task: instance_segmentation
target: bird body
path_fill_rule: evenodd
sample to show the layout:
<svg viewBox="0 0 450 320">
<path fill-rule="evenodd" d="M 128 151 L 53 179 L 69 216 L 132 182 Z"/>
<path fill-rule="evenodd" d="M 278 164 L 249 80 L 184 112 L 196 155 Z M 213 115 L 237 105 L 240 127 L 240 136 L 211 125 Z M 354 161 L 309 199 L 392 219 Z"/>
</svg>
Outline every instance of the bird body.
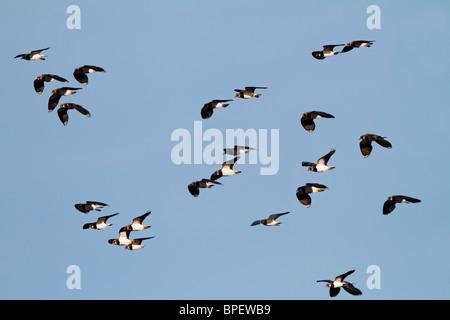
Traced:
<svg viewBox="0 0 450 320">
<path fill-rule="evenodd" d="M 352 41 L 346 44 L 346 45 L 341 51 L 341 53 L 344 53 L 349 51 L 353 49 L 354 48 L 371 47 L 371 45 L 376 41 L 372 40 L 370 41 L 364 40 L 359 40 L 355 41 Z"/>
<path fill-rule="evenodd" d="M 238 156 L 247 153 L 251 150 L 257 150 L 255 149 L 250 147 L 244 146 L 235 146 L 232 148 L 225 148 L 224 150 L 224 154 L 235 156 Z"/>
<path fill-rule="evenodd" d="M 305 166 L 309 167 L 307 171 L 320 172 L 324 172 L 329 170 L 333 170 L 335 167 L 328 166 L 327 164 L 331 156 L 335 153 L 336 149 L 332 149 L 329 153 L 322 157 L 318 159 L 317 163 L 303 161 L 301 166 Z"/>
<path fill-rule="evenodd" d="M 116 213 L 111 215 L 100 217 L 98 218 L 97 222 L 93 223 L 88 223 L 83 226 L 83 229 L 91 229 L 102 230 L 109 226 L 113 225 L 112 224 L 108 224 L 107 221 L 110 218 L 114 216 L 118 215 L 118 213 Z"/>
<path fill-rule="evenodd" d="M 238 93 L 234 96 L 243 99 L 258 98 L 262 95 L 254 92 L 257 89 L 267 89 L 267 87 L 245 87 L 245 89 L 235 89 L 234 91 Z"/>
<path fill-rule="evenodd" d="M 338 54 L 340 52 L 337 52 L 333 51 L 334 47 L 339 46 L 344 46 L 344 44 L 338 44 L 334 45 L 324 45 L 322 51 L 316 51 L 312 52 L 313 57 L 317 59 L 322 60 L 328 57 L 333 56 Z"/>
<path fill-rule="evenodd" d="M 151 211 L 148 211 L 142 215 L 135 218 L 133 220 L 131 224 L 124 227 L 123 228 L 124 230 L 135 231 L 139 231 L 144 230 L 150 228 L 150 226 L 143 225 L 142 223 L 145 218 L 149 215 L 150 215 Z"/>
<path fill-rule="evenodd" d="M 240 157 L 238 156 L 230 160 L 226 161 L 222 164 L 222 169 L 215 171 L 211 176 L 210 180 L 216 180 L 224 176 L 229 176 L 241 173 L 241 171 L 237 171 L 233 169 L 233 167 L 235 163 Z"/>
<path fill-rule="evenodd" d="M 131 240 L 131 243 L 127 245 L 126 245 L 125 249 L 128 250 L 136 250 L 144 248 L 144 246 L 142 243 L 143 240 L 148 240 L 154 238 L 154 236 L 151 237 L 139 238 Z"/>
</svg>

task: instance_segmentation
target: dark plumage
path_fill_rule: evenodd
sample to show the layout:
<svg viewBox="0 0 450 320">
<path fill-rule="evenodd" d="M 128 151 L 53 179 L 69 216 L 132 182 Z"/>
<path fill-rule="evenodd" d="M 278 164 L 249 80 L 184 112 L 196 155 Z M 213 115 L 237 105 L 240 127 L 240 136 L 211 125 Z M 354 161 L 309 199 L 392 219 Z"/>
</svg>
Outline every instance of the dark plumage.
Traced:
<svg viewBox="0 0 450 320">
<path fill-rule="evenodd" d="M 373 134 L 365 134 L 360 137 L 361 141 L 360 142 L 360 148 L 362 155 L 366 158 L 370 155 L 373 148 L 372 143 L 372 141 L 374 141 L 379 144 L 379 145 L 389 149 L 393 147 L 392 146 L 390 142 L 384 139 L 387 138 Z"/>
<path fill-rule="evenodd" d="M 303 113 L 301 120 L 302 125 L 306 131 L 311 132 L 315 130 L 315 126 L 314 119 L 325 118 L 334 118 L 334 116 L 330 114 L 320 111 L 310 111 L 312 112 L 307 112 Z"/>
<path fill-rule="evenodd" d="M 106 228 L 107 227 L 112 225 L 113 224 L 108 224 L 106 221 L 110 218 L 119 214 L 117 213 L 111 215 L 100 217 L 97 220 L 97 222 L 91 223 L 87 223 L 83 225 L 83 229 L 92 229 L 101 230 Z"/>
<path fill-rule="evenodd" d="M 20 57 L 21 59 L 30 61 L 37 60 L 45 60 L 46 55 L 41 54 L 41 52 L 49 49 L 51 47 L 48 47 L 48 48 L 36 50 L 31 51 L 30 53 L 24 54 L 20 54 L 14 57 L 14 58 L 18 58 Z"/>
<path fill-rule="evenodd" d="M 329 188 L 324 185 L 316 183 L 307 183 L 307 184 L 298 188 L 296 194 L 297 198 L 301 204 L 307 208 L 311 207 L 311 197 L 308 195 L 311 193 L 322 192 Z"/>
<path fill-rule="evenodd" d="M 335 45 L 324 45 L 322 51 L 316 51 L 312 52 L 312 56 L 317 59 L 320 60 L 322 60 L 328 57 L 335 55 L 339 54 L 338 53 L 333 51 L 334 47 L 339 46 L 344 46 L 344 44 L 339 44 Z"/>
<path fill-rule="evenodd" d="M 188 189 L 192 196 L 193 195 L 194 197 L 198 197 L 200 192 L 199 188 L 211 188 L 215 185 L 214 184 L 218 185 L 222 185 L 222 183 L 219 183 L 219 182 L 207 179 L 203 179 L 199 181 L 195 181 L 188 185 Z"/>
<path fill-rule="evenodd" d="M 230 105 L 225 103 L 225 102 L 234 101 L 232 100 L 213 100 L 205 104 L 201 110 L 201 115 L 202 119 L 208 119 L 213 115 L 214 109 L 220 108 L 224 108 Z"/>
<path fill-rule="evenodd" d="M 86 214 L 87 213 L 94 210 L 97 211 L 101 211 L 101 208 L 106 206 L 110 206 L 108 204 L 96 201 L 87 201 L 86 203 L 82 204 L 75 204 L 74 207 L 81 212 Z"/>
<path fill-rule="evenodd" d="M 86 74 L 90 73 L 99 72 L 106 72 L 103 68 L 91 65 L 84 65 L 84 66 L 76 68 L 73 73 L 74 77 L 77 81 L 83 85 L 86 85 L 88 82 L 88 78 Z"/>
<path fill-rule="evenodd" d="M 49 98 L 48 105 L 48 111 L 50 112 L 54 110 L 57 106 L 61 97 L 63 96 L 72 95 L 76 93 L 77 91 L 75 90 L 81 90 L 82 88 L 62 87 L 57 89 L 52 90 L 52 94 Z"/>
<path fill-rule="evenodd" d="M 354 48 L 371 47 L 371 45 L 376 41 L 356 40 L 358 41 L 354 41 L 347 43 L 347 44 L 341 51 L 341 53 L 344 53 L 349 51 L 353 49 Z"/>
<path fill-rule="evenodd" d="M 387 200 L 385 202 L 383 206 L 383 214 L 386 215 L 390 214 L 395 208 L 397 203 L 419 203 L 422 201 L 421 200 L 407 196 L 401 195 L 395 195 L 393 196 L 389 196 Z"/>
<path fill-rule="evenodd" d="M 44 83 L 46 82 L 50 82 L 56 80 L 62 82 L 69 82 L 66 79 L 56 75 L 50 74 L 41 74 L 43 75 L 39 75 L 33 82 L 34 88 L 37 94 L 41 94 L 44 90 Z"/>
<path fill-rule="evenodd" d="M 301 166 L 304 166 L 309 167 L 307 171 L 320 172 L 324 172 L 329 170 L 333 170 L 335 167 L 326 166 L 331 156 L 335 153 L 336 149 L 331 149 L 331 151 L 324 156 L 318 159 L 316 164 L 312 162 L 307 162 L 303 161 Z"/>
<path fill-rule="evenodd" d="M 259 94 L 255 93 L 255 89 L 267 89 L 267 87 L 245 87 L 245 89 L 235 89 L 234 91 L 238 93 L 234 96 L 236 97 L 244 99 L 257 98 L 259 98 L 261 94 Z"/>
<path fill-rule="evenodd" d="M 317 282 L 327 282 L 326 287 L 329 287 L 330 289 L 329 293 L 330 297 L 334 297 L 338 295 L 341 287 L 345 289 L 344 290 L 353 295 L 358 296 L 362 295 L 361 291 L 355 287 L 353 285 L 351 282 L 344 281 L 344 280 L 348 275 L 352 274 L 355 270 L 351 270 L 349 271 L 336 277 L 334 281 L 330 280 L 317 280 Z"/>
<path fill-rule="evenodd" d="M 277 219 L 277 218 L 284 215 L 288 214 L 290 212 L 285 212 L 283 213 L 279 213 L 270 215 L 267 219 L 255 220 L 251 225 L 251 226 L 255 226 L 261 224 L 265 225 L 266 226 L 278 226 L 282 223 L 275 220 Z"/>
<path fill-rule="evenodd" d="M 77 104 L 69 103 L 64 103 L 66 104 L 61 104 L 60 107 L 57 112 L 60 120 L 62 122 L 64 126 L 66 126 L 69 120 L 68 114 L 68 110 L 72 110 L 74 109 L 76 110 L 87 117 L 91 116 L 88 110 L 87 110 L 83 107 Z"/>
</svg>

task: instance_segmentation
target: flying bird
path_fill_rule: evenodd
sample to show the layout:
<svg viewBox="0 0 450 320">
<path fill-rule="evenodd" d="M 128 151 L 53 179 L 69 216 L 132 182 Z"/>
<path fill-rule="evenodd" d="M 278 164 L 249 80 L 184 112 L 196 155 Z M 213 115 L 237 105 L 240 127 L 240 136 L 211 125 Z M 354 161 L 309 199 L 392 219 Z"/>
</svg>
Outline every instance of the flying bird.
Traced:
<svg viewBox="0 0 450 320">
<path fill-rule="evenodd" d="M 115 239 L 112 239 L 108 240 L 108 243 L 115 245 L 124 246 L 126 246 L 132 243 L 132 240 L 128 238 L 131 231 L 129 230 L 124 229 L 124 227 L 122 227 L 119 231 L 119 237 Z"/>
<path fill-rule="evenodd" d="M 203 179 L 199 181 L 195 181 L 188 185 L 188 189 L 191 194 L 195 197 L 198 197 L 200 192 L 199 188 L 211 188 L 215 185 L 214 184 L 218 185 L 222 185 L 222 183 L 219 183 L 219 182 L 207 179 Z"/>
<path fill-rule="evenodd" d="M 60 120 L 63 124 L 65 126 L 66 126 L 69 120 L 68 114 L 68 110 L 72 110 L 74 109 L 76 110 L 87 117 L 91 116 L 88 110 L 87 110 L 83 107 L 77 104 L 71 103 L 64 103 L 66 104 L 61 104 L 60 107 L 57 112 Z"/>
<path fill-rule="evenodd" d="M 210 179 L 212 180 L 216 180 L 222 177 L 223 176 L 230 176 L 232 175 L 241 173 L 241 171 L 237 171 L 233 169 L 233 167 L 236 162 L 240 157 L 238 156 L 230 160 L 225 161 L 222 165 L 221 169 L 216 171 L 212 174 Z"/>
<path fill-rule="evenodd" d="M 302 125 L 306 131 L 311 132 L 315 130 L 315 126 L 314 119 L 327 118 L 336 118 L 332 115 L 321 111 L 310 111 L 312 112 L 307 112 L 303 113 L 301 120 Z"/>
<path fill-rule="evenodd" d="M 230 104 L 226 104 L 225 102 L 234 101 L 232 100 L 213 100 L 205 104 L 201 110 L 201 117 L 204 119 L 209 119 L 213 114 L 214 109 L 223 108 L 227 107 Z"/>
<path fill-rule="evenodd" d="M 390 214 L 395 208 L 397 203 L 419 203 L 422 201 L 421 200 L 407 196 L 401 195 L 395 195 L 393 196 L 389 196 L 387 200 L 385 202 L 383 206 L 383 214 L 386 215 Z"/>
<path fill-rule="evenodd" d="M 144 248 L 144 245 L 142 245 L 142 241 L 144 240 L 148 240 L 154 238 L 154 236 L 151 237 L 139 238 L 131 240 L 131 243 L 127 245 L 126 245 L 125 249 L 130 250 L 136 250 Z"/>
<path fill-rule="evenodd" d="M 259 98 L 261 94 L 259 94 L 255 93 L 255 89 L 267 89 L 267 87 L 245 87 L 245 89 L 244 90 L 240 89 L 236 89 L 233 91 L 238 92 L 235 96 L 236 97 L 244 99 L 249 99 L 254 97 L 255 98 Z"/>
<path fill-rule="evenodd" d="M 20 54 L 14 57 L 14 58 L 18 58 L 20 57 L 21 59 L 30 61 L 37 60 L 45 60 L 46 55 L 41 54 L 41 52 L 49 49 L 50 47 L 47 48 L 38 50 L 31 51 L 30 53 L 24 54 Z"/>
<path fill-rule="evenodd" d="M 389 149 L 393 147 L 392 146 L 390 142 L 384 139 L 387 138 L 373 134 L 365 134 L 360 137 L 360 148 L 362 155 L 366 158 L 370 155 L 373 148 L 372 144 L 372 140 L 378 143 L 379 145 Z"/>
<path fill-rule="evenodd" d="M 341 51 L 341 53 L 344 53 L 349 51 L 353 49 L 354 48 L 371 47 L 374 41 L 375 42 L 374 40 L 370 41 L 362 40 L 358 40 L 356 41 L 352 41 L 348 43 L 347 44 Z"/>
<path fill-rule="evenodd" d="M 61 97 L 75 94 L 78 90 L 83 89 L 81 88 L 66 87 L 62 87 L 57 89 L 52 90 L 52 94 L 49 98 L 48 105 L 48 111 L 50 112 L 54 110 L 58 104 Z"/>
<path fill-rule="evenodd" d="M 87 223 L 83 225 L 83 229 L 91 229 L 102 230 L 109 226 L 113 225 L 112 224 L 108 224 L 107 221 L 110 218 L 119 214 L 117 213 L 111 215 L 100 217 L 97 220 L 97 222 L 91 223 Z"/>
<path fill-rule="evenodd" d="M 344 44 L 338 44 L 334 45 L 324 45 L 322 51 L 316 51 L 312 52 L 313 57 L 317 59 L 322 60 L 328 57 L 339 54 L 338 53 L 338 52 L 333 51 L 334 47 L 339 46 L 344 46 Z"/>
<path fill-rule="evenodd" d="M 255 226 L 261 224 L 267 226 L 278 226 L 283 222 L 276 221 L 277 218 L 284 215 L 288 214 L 290 212 L 285 212 L 283 213 L 279 213 L 270 215 L 267 219 L 263 219 L 254 221 L 251 225 L 251 226 Z"/>
<path fill-rule="evenodd" d="M 329 188 L 324 185 L 316 183 L 307 183 L 307 184 L 298 188 L 296 194 L 297 198 L 301 204 L 307 208 L 311 207 L 311 198 L 309 194 L 318 192 L 322 192 Z"/>
<path fill-rule="evenodd" d="M 137 217 L 133 219 L 131 224 L 123 227 L 122 229 L 130 231 L 139 231 L 144 230 L 150 228 L 150 226 L 143 225 L 142 223 L 145 218 L 149 215 L 150 215 L 151 211 L 148 211 L 142 215 Z"/>
<path fill-rule="evenodd" d="M 44 90 L 44 83 L 47 82 L 51 82 L 55 80 L 62 82 L 69 82 L 66 79 L 56 75 L 50 74 L 41 74 L 43 75 L 39 75 L 34 81 L 34 88 L 37 94 L 41 94 Z"/>
<path fill-rule="evenodd" d="M 75 204 L 74 207 L 81 212 L 86 214 L 91 211 L 95 210 L 96 211 L 101 211 L 102 208 L 106 206 L 110 206 L 108 204 L 96 201 L 88 201 L 84 204 Z"/>
<path fill-rule="evenodd" d="M 316 164 L 312 162 L 307 162 L 303 161 L 301 166 L 305 166 L 309 167 L 307 171 L 320 172 L 324 172 L 329 170 L 333 170 L 335 167 L 326 166 L 331 156 L 335 153 L 336 149 L 332 149 L 329 153 L 322 157 L 318 159 L 317 164 Z"/>
<path fill-rule="evenodd" d="M 336 277 L 334 281 L 330 280 L 317 280 L 317 282 L 327 282 L 326 287 L 329 287 L 330 289 L 329 293 L 331 297 L 335 297 L 339 294 L 341 286 L 345 291 L 346 291 L 351 294 L 357 296 L 363 295 L 362 294 L 362 292 L 357 288 L 353 286 L 353 283 L 345 281 L 344 280 L 348 275 L 352 274 L 355 270 L 351 270 L 349 271 Z"/>
<path fill-rule="evenodd" d="M 249 153 L 250 150 L 255 150 L 257 149 L 246 146 L 235 146 L 232 148 L 225 148 L 224 150 L 224 154 L 235 156 L 238 156 L 247 153 Z"/>
<path fill-rule="evenodd" d="M 91 65 L 84 65 L 84 66 L 76 68 L 73 73 L 74 77 L 77 81 L 83 85 L 86 85 L 88 82 L 88 78 L 86 74 L 97 72 L 106 72 L 103 68 Z"/>
</svg>

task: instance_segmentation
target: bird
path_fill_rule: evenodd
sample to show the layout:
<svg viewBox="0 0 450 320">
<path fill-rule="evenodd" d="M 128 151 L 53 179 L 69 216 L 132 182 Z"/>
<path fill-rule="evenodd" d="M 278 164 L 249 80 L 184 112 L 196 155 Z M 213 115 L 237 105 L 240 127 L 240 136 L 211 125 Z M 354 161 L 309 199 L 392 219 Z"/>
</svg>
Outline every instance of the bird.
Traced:
<svg viewBox="0 0 450 320">
<path fill-rule="evenodd" d="M 255 226 L 261 224 L 265 225 L 266 226 L 278 226 L 283 222 L 276 221 L 277 218 L 284 215 L 288 214 L 290 212 L 285 212 L 283 213 L 271 214 L 267 219 L 255 220 L 251 225 L 251 226 Z"/>
<path fill-rule="evenodd" d="M 29 53 L 25 54 L 20 54 L 14 57 L 14 58 L 18 58 L 20 57 L 21 59 L 30 61 L 37 60 L 45 60 L 46 55 L 41 54 L 41 52 L 49 49 L 51 47 L 46 48 L 37 50 L 34 50 Z"/>
<path fill-rule="evenodd" d="M 389 196 L 387 200 L 385 202 L 383 206 L 383 214 L 386 215 L 390 214 L 395 208 L 397 203 L 419 203 L 422 201 L 421 200 L 407 196 L 401 195 L 395 195 L 393 196 Z"/>
<path fill-rule="evenodd" d="M 352 41 L 348 43 L 347 44 L 341 51 L 341 53 L 344 53 L 349 51 L 353 49 L 354 48 L 371 47 L 371 46 L 375 40 L 368 41 L 364 40 L 358 40 L 356 41 Z"/>
<path fill-rule="evenodd" d="M 110 206 L 108 204 L 96 201 L 87 201 L 86 203 L 82 204 L 75 204 L 74 207 L 81 212 L 86 214 L 91 211 L 95 210 L 96 211 L 101 211 L 102 208 L 106 206 Z"/>
<path fill-rule="evenodd" d="M 251 147 L 245 146 L 237 146 L 237 145 L 232 148 L 225 148 L 224 150 L 224 154 L 235 156 L 238 156 L 247 153 L 249 153 L 250 150 L 256 150 L 256 149 Z"/>
<path fill-rule="evenodd" d="M 203 179 L 199 181 L 195 181 L 188 185 L 188 189 L 191 194 L 195 197 L 198 197 L 200 192 L 199 188 L 211 188 L 215 185 L 213 184 L 222 185 L 222 183 L 219 183 L 219 182 L 207 179 Z"/>
<path fill-rule="evenodd" d="M 65 127 L 67 124 L 69 119 L 67 111 L 69 110 L 75 109 L 76 110 L 87 117 L 91 116 L 88 110 L 87 110 L 83 107 L 77 104 L 71 103 L 64 103 L 66 104 L 61 104 L 60 107 L 57 112 L 60 120 L 63 124 Z"/>
<path fill-rule="evenodd" d="M 137 217 L 133 219 L 131 224 L 123 227 L 124 230 L 133 231 L 139 231 L 144 230 L 150 228 L 150 226 L 143 225 L 142 223 L 145 218 L 149 215 L 150 215 L 151 211 L 148 211 L 142 215 Z"/>
<path fill-rule="evenodd" d="M 99 72 L 106 72 L 103 68 L 91 65 L 84 65 L 84 66 L 76 68 L 73 73 L 74 77 L 77 81 L 83 85 L 86 85 L 88 82 L 88 78 L 86 74 L 90 73 Z"/>
<path fill-rule="evenodd" d="M 108 243 L 115 245 L 124 246 L 126 246 L 132 243 L 132 241 L 133 240 L 129 239 L 130 230 L 126 230 L 123 226 L 119 231 L 119 237 L 115 239 L 110 239 L 109 238 Z"/>
<path fill-rule="evenodd" d="M 255 98 L 259 98 L 261 94 L 254 93 L 255 89 L 267 89 L 267 87 L 245 87 L 245 89 L 244 90 L 240 89 L 236 89 L 233 91 L 238 92 L 235 96 L 236 97 L 244 99 L 249 99 L 254 97 Z"/>
<path fill-rule="evenodd" d="M 143 240 L 148 240 L 154 238 L 154 236 L 151 237 L 139 238 L 131 240 L 131 243 L 127 245 L 126 245 L 125 249 L 130 250 L 135 250 L 144 248 L 144 245 L 141 244 Z"/>
<path fill-rule="evenodd" d="M 316 183 L 306 183 L 306 185 L 297 188 L 296 194 L 297 198 L 301 204 L 307 208 L 311 207 L 311 197 L 308 195 L 311 193 L 322 192 L 328 189 L 328 187 L 324 185 Z"/>
<path fill-rule="evenodd" d="M 55 109 L 58 104 L 61 97 L 62 96 L 66 96 L 76 94 L 77 90 L 81 90 L 83 88 L 66 87 L 62 87 L 57 89 L 52 90 L 52 94 L 49 98 L 48 105 L 48 111 L 51 112 Z"/>
<path fill-rule="evenodd" d="M 333 170 L 335 167 L 326 166 L 331 156 L 335 153 L 336 149 L 332 149 L 329 153 L 322 157 L 318 159 L 317 164 L 311 162 L 307 162 L 303 161 L 301 166 L 305 166 L 309 167 L 307 171 L 320 172 L 324 172 L 329 170 Z"/>
<path fill-rule="evenodd" d="M 337 44 L 335 45 L 324 45 L 322 51 L 313 51 L 312 53 L 313 57 L 317 59 L 322 60 L 328 57 L 335 55 L 339 54 L 338 53 L 333 51 L 334 47 L 339 46 L 344 46 L 344 44 Z"/>
<path fill-rule="evenodd" d="M 306 112 L 302 114 L 301 123 L 302 125 L 306 131 L 311 132 L 315 130 L 315 126 L 314 119 L 326 118 L 330 118 L 334 119 L 335 117 L 332 115 L 328 113 L 320 111 L 309 111 L 311 112 Z"/>
<path fill-rule="evenodd" d="M 50 82 L 56 80 L 62 82 L 69 82 L 66 79 L 56 75 L 50 74 L 41 74 L 43 75 L 39 75 L 34 81 L 34 88 L 37 94 L 41 94 L 44 90 L 44 83 L 46 82 Z"/>
<path fill-rule="evenodd" d="M 204 119 L 209 119 L 213 114 L 214 109 L 220 108 L 224 108 L 230 106 L 224 102 L 234 101 L 232 100 L 213 100 L 205 104 L 201 110 L 201 117 Z"/>
<path fill-rule="evenodd" d="M 91 223 L 87 223 L 83 225 L 83 229 L 91 229 L 102 230 L 109 226 L 113 225 L 112 224 L 108 224 L 106 221 L 110 218 L 119 214 L 120 213 L 116 213 L 111 215 L 100 217 L 97 220 L 97 222 Z"/>
<path fill-rule="evenodd" d="M 366 158 L 370 155 L 373 148 L 372 144 L 372 140 L 378 143 L 379 145 L 384 147 L 390 149 L 392 148 L 392 144 L 388 141 L 384 139 L 387 137 L 378 136 L 380 135 L 370 134 L 365 134 L 360 137 L 360 148 L 362 155 Z"/>
<path fill-rule="evenodd" d="M 327 282 L 326 287 L 329 287 L 330 289 L 329 293 L 331 297 L 335 297 L 339 294 L 341 286 L 345 291 L 346 291 L 351 294 L 357 296 L 363 295 L 362 294 L 362 292 L 357 288 L 353 286 L 353 283 L 345 281 L 344 280 L 348 275 L 352 274 L 355 270 L 351 270 L 349 271 L 336 277 L 334 281 L 330 280 L 317 280 L 317 282 Z"/>
<path fill-rule="evenodd" d="M 241 173 L 241 171 L 237 171 L 233 169 L 233 167 L 235 163 L 240 157 L 238 156 L 230 160 L 225 161 L 222 165 L 221 169 L 214 172 L 211 176 L 210 180 L 216 180 L 222 177 L 223 176 L 230 176 L 232 175 Z"/>
</svg>

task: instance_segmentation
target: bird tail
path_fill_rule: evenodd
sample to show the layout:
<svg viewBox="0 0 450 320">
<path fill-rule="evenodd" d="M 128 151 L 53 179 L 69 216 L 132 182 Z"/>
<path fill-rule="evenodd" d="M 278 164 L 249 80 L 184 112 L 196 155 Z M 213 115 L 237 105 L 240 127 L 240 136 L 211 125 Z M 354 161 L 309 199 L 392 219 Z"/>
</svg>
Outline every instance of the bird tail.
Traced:
<svg viewBox="0 0 450 320">
<path fill-rule="evenodd" d="M 229 106 L 229 104 L 223 104 L 222 108 L 223 106 L 224 108 Z"/>
<path fill-rule="evenodd" d="M 331 170 L 335 169 L 335 167 L 330 167 L 329 170 Z"/>
<path fill-rule="evenodd" d="M 262 95 L 260 94 L 255 94 L 254 97 L 256 98 L 258 98 Z"/>
</svg>

